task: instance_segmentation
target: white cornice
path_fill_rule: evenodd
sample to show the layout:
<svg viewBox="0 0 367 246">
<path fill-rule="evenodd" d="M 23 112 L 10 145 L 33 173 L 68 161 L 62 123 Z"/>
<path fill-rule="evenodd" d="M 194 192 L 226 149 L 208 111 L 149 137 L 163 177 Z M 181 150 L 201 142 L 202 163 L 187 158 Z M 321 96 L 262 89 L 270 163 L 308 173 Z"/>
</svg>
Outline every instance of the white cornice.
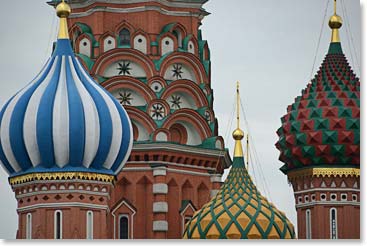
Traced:
<svg viewBox="0 0 367 246">
<path fill-rule="evenodd" d="M 300 194 L 312 192 L 322 191 L 321 192 L 329 191 L 344 192 L 348 191 L 355 192 L 360 192 L 360 189 L 350 188 L 329 188 L 325 187 L 327 188 L 317 188 L 305 190 L 294 192 L 295 195 Z"/>
<path fill-rule="evenodd" d="M 320 205 L 331 205 L 340 206 L 349 205 L 356 206 L 360 206 L 360 202 L 344 201 L 316 201 L 312 202 L 304 203 L 294 206 L 297 208 L 299 208 L 310 207 Z"/>
<path fill-rule="evenodd" d="M 97 2 L 99 3 L 116 4 L 122 5 L 133 4 L 140 4 L 138 3 L 145 4 L 151 3 L 153 2 L 161 4 L 168 7 L 183 8 L 195 8 L 204 11 L 202 8 L 203 4 L 208 1 L 179 1 L 157 0 L 123 0 L 125 1 L 117 0 L 87 0 L 83 1 L 73 0 L 75 1 L 71 1 L 70 6 L 71 4 L 72 9 L 84 8 L 89 6 Z"/>
<path fill-rule="evenodd" d="M 202 17 L 202 15 L 198 13 L 189 12 L 185 11 L 172 11 L 162 8 L 158 6 L 140 6 L 142 7 L 124 8 L 102 7 L 96 7 L 89 9 L 86 11 L 77 13 L 77 12 L 72 13 L 69 17 L 70 18 L 78 18 L 88 16 L 94 13 L 99 12 L 120 13 L 132 13 L 148 11 L 156 11 L 164 15 L 172 16 L 191 17 Z"/>
<path fill-rule="evenodd" d="M 70 202 L 67 202 L 63 203 L 46 203 L 38 204 L 22 207 L 17 209 L 17 212 L 23 212 L 29 210 L 41 208 L 53 208 L 72 207 L 79 207 L 97 209 L 101 209 L 109 211 L 109 209 L 107 205 L 99 205 L 88 203 Z"/>
</svg>

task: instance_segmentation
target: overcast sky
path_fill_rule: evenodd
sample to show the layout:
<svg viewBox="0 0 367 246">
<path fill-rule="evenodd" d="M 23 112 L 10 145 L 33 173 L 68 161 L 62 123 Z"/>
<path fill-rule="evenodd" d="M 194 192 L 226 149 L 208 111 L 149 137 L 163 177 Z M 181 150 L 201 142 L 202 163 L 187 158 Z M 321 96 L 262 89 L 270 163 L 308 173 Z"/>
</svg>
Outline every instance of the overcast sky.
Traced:
<svg viewBox="0 0 367 246">
<path fill-rule="evenodd" d="M 231 113 L 233 109 L 235 94 L 235 82 L 240 80 L 242 101 L 259 161 L 253 164 L 250 171 L 260 191 L 267 196 L 266 187 L 259 173 L 262 168 L 272 202 L 286 214 L 296 227 L 296 212 L 294 206 L 293 192 L 285 176 L 278 170 L 283 164 L 278 160 L 279 152 L 274 145 L 277 140 L 276 130 L 281 126 L 280 118 L 286 113 L 286 109 L 301 92 L 320 65 L 328 49 L 331 32 L 327 24 L 329 18 L 332 14 L 332 0 L 210 0 L 205 6 L 206 10 L 212 14 L 202 22 L 203 38 L 208 40 L 211 51 L 212 71 L 212 87 L 214 91 L 214 109 L 219 122 L 219 132 L 225 139 L 226 146 L 230 148 L 231 156 L 233 149 L 233 141 L 230 133 L 227 138 L 226 131 L 232 132 L 234 125 L 228 130 L 228 126 L 232 121 Z M 33 79 L 50 55 L 51 45 L 56 37 L 57 19 L 52 8 L 45 4 L 46 0 L 29 1 L 13 0 L 3 3 L 0 19 L 0 107 L 15 93 Z M 338 14 L 345 20 L 341 31 L 341 37 L 343 49 L 356 73 L 360 77 L 361 42 L 360 5 L 359 0 L 343 0 L 347 15 L 342 10 L 342 3 L 338 7 Z M 0 167 L 0 238 L 15 238 L 17 226 L 16 201 L 7 180 L 7 173 Z M 318 51 L 316 52 L 327 1 L 329 4 Z M 316 59 L 314 70 L 312 71 L 315 55 Z M 246 128 L 244 123 L 241 128 Z M 348 25 L 346 15 L 349 21 Z"/>
</svg>

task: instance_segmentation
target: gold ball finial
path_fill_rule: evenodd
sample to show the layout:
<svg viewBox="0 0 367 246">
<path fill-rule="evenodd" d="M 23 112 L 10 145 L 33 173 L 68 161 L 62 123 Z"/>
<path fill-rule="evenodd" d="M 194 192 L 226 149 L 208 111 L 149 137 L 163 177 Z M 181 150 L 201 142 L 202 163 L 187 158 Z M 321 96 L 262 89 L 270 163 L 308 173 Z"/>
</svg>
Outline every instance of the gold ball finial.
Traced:
<svg viewBox="0 0 367 246">
<path fill-rule="evenodd" d="M 71 9 L 69 5 L 63 0 L 63 1 L 58 4 L 56 8 L 56 12 L 58 17 L 62 18 L 66 18 L 70 15 L 71 11 Z"/>
<path fill-rule="evenodd" d="M 342 18 L 339 16 L 335 14 L 332 16 L 331 17 L 329 21 L 329 27 L 332 29 L 339 29 L 342 25 Z"/>
<path fill-rule="evenodd" d="M 232 135 L 235 140 L 242 140 L 244 137 L 244 132 L 239 128 L 238 128 L 234 130 L 232 134 Z"/>
</svg>

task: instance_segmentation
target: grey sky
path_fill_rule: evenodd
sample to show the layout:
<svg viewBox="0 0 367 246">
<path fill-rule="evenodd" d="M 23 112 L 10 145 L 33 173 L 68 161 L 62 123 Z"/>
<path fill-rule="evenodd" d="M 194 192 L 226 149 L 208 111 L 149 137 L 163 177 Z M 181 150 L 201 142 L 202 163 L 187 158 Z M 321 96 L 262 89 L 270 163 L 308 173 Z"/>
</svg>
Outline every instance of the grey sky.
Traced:
<svg viewBox="0 0 367 246">
<path fill-rule="evenodd" d="M 320 65 L 328 49 L 331 32 L 327 25 L 328 19 L 332 13 L 332 0 L 329 0 L 329 5 L 318 52 L 316 51 L 327 0 L 224 0 L 210 0 L 205 6 L 206 10 L 213 14 L 205 18 L 202 25 L 203 37 L 208 40 L 211 51 L 212 69 L 212 87 L 214 91 L 214 109 L 219 122 L 219 130 L 232 154 L 233 142 L 232 137 L 226 138 L 227 125 L 231 122 L 230 116 L 233 108 L 235 87 L 236 80 L 241 81 L 241 95 L 250 129 L 250 133 L 255 142 L 255 146 L 273 203 L 281 210 L 285 212 L 296 227 L 296 215 L 292 190 L 283 174 L 278 170 L 282 163 L 278 161 L 279 152 L 274 145 L 277 140 L 276 131 L 280 125 L 280 117 L 286 113 L 286 109 L 301 92 Z M 56 39 L 57 19 L 52 8 L 45 4 L 46 0 L 29 1 L 13 0 L 7 1 L 0 17 L 0 107 L 20 89 L 33 79 L 49 56 L 52 42 Z M 358 0 L 343 0 L 349 20 L 349 25 L 339 2 L 338 14 L 342 16 L 344 24 L 341 30 L 341 39 L 344 52 L 357 75 L 360 76 L 361 39 L 360 34 L 360 4 Z M 15 238 L 17 226 L 16 201 L 7 180 L 7 173 L 0 167 L 0 198 L 1 202 L 0 219 L 0 238 Z M 265 191 L 262 179 L 259 175 L 260 168 L 254 165 L 255 172 L 249 168 L 259 189 Z M 351 56 L 352 36 L 356 55 Z M 316 59 L 314 71 L 311 71 L 315 55 Z M 230 134 L 234 127 L 233 123 Z"/>
</svg>

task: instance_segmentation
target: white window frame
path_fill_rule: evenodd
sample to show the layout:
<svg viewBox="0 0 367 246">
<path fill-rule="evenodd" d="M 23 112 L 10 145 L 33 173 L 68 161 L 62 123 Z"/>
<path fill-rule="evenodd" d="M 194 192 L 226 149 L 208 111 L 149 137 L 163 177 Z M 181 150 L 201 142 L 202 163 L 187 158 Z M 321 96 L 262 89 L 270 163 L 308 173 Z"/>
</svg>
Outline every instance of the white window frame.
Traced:
<svg viewBox="0 0 367 246">
<path fill-rule="evenodd" d="M 89 210 L 88 210 L 86 214 L 86 239 L 93 239 L 94 237 L 94 229 L 93 231 L 94 223 L 94 216 L 93 211 Z"/>
<path fill-rule="evenodd" d="M 26 216 L 26 239 L 32 239 L 32 215 L 31 213 L 27 213 Z"/>
<path fill-rule="evenodd" d="M 306 219 L 305 218 L 306 226 L 306 239 L 312 239 L 312 227 L 311 214 L 311 210 L 309 209 L 307 209 L 305 213 Z"/>
<path fill-rule="evenodd" d="M 130 239 L 130 216 L 127 214 L 120 214 L 118 218 L 118 239 L 120 239 L 120 226 L 121 226 L 120 222 L 121 218 L 125 217 L 126 219 L 127 217 L 128 223 L 127 222 L 128 227 L 128 238 L 126 239 Z"/>
<path fill-rule="evenodd" d="M 57 215 L 59 212 L 60 216 L 60 226 L 59 224 L 60 232 L 60 237 L 59 239 L 62 239 L 63 237 L 63 214 L 61 210 L 56 210 L 54 213 L 54 239 L 58 239 L 57 237 L 57 230 L 58 226 L 57 223 Z"/>
<path fill-rule="evenodd" d="M 330 239 L 338 239 L 338 231 L 337 214 L 337 210 L 334 206 L 333 208 L 330 208 L 330 213 L 329 211 L 330 218 L 329 216 L 330 220 L 329 218 L 330 226 Z M 333 238 L 333 228 L 332 215 L 332 211 L 335 211 L 335 238 Z"/>
</svg>

